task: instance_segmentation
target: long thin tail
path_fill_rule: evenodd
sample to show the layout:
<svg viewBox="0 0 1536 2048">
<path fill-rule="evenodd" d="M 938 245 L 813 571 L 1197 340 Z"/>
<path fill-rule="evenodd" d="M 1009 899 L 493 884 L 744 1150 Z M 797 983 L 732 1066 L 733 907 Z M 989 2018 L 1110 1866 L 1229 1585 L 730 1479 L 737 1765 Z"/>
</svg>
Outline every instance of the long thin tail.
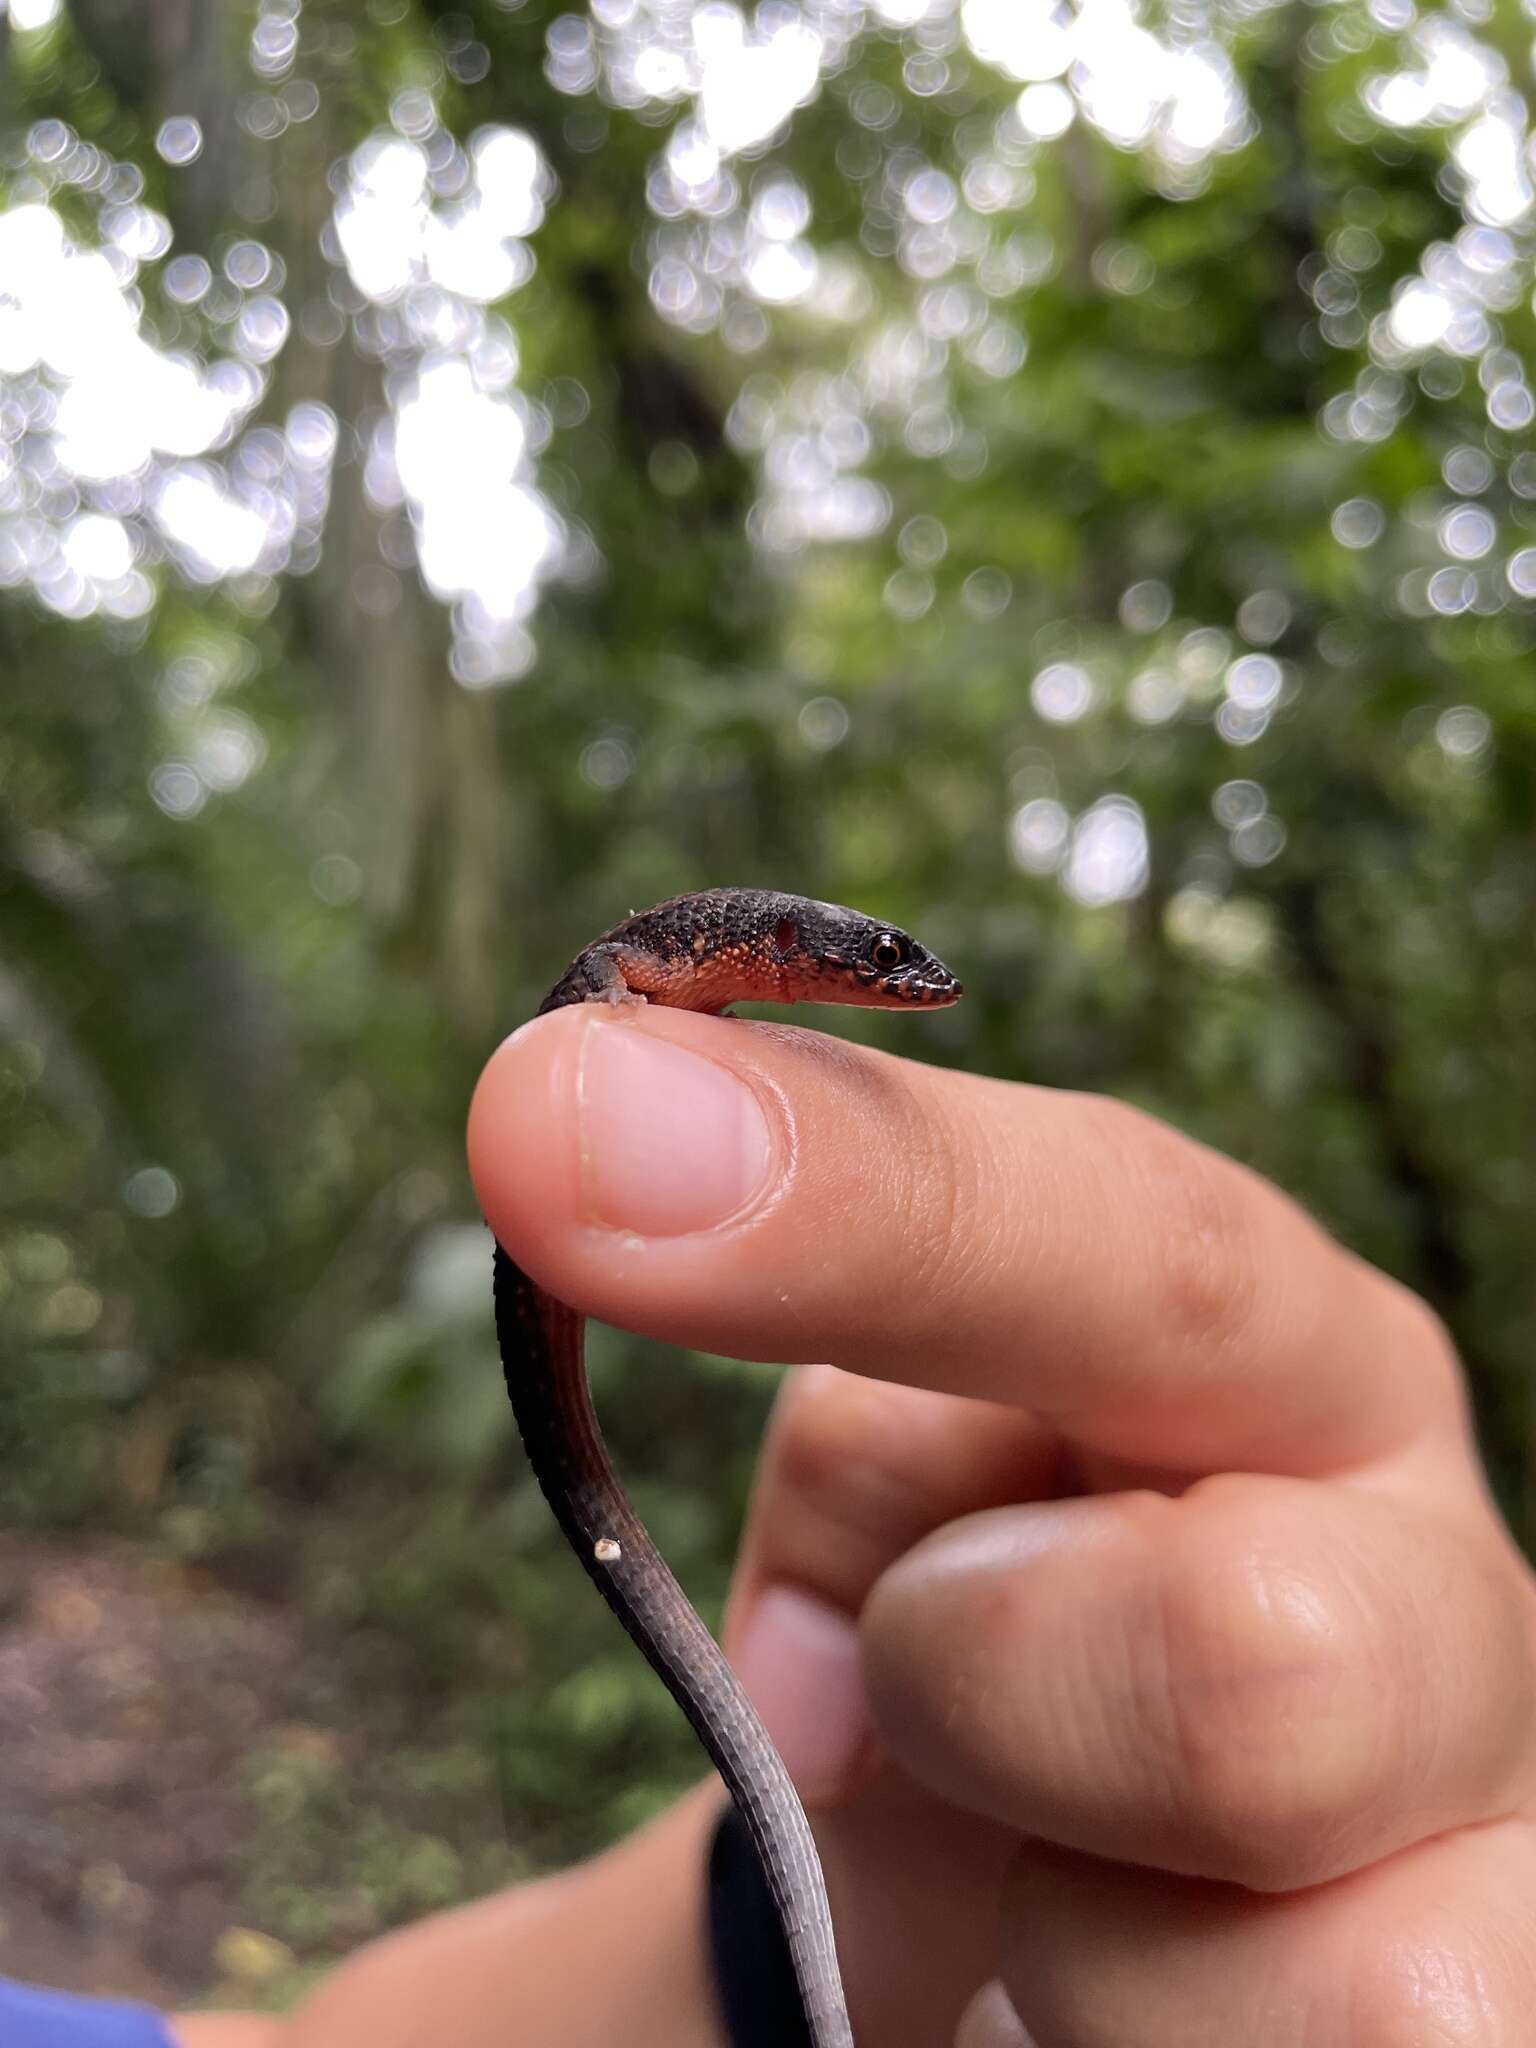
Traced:
<svg viewBox="0 0 1536 2048">
<path fill-rule="evenodd" d="M 691 1606 L 626 1497 L 606 1452 L 588 1392 L 583 1359 L 583 1318 L 538 1288 L 497 1245 L 494 1282 L 497 1328 L 511 1402 L 527 1453 L 546 1498 L 585 1570 L 682 1709 L 719 1771 L 751 1833 L 786 1935 L 807 2021 L 809 2048 L 853 2048 L 853 2035 L 843 1994 L 826 1891 L 815 1843 L 796 1792 L 761 1722 L 720 1649 Z"/>
</svg>

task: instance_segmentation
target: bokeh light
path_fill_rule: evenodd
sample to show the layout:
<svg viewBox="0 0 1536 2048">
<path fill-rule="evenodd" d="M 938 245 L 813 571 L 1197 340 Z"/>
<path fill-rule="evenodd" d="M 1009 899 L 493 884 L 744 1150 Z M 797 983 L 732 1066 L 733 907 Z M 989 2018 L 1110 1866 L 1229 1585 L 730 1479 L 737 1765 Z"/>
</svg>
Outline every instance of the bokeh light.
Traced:
<svg viewBox="0 0 1536 2048">
<path fill-rule="evenodd" d="M 26 429 L 0 438 L 0 577 L 68 616 L 144 617 L 168 571 L 197 584 L 242 583 L 313 566 L 322 547 L 340 428 L 326 406 L 299 401 L 281 427 L 256 424 L 298 322 L 309 346 L 331 348 L 346 334 L 382 368 L 385 407 L 367 423 L 361 457 L 369 501 L 408 534 L 424 585 L 451 613 L 453 673 L 475 688 L 530 672 L 541 593 L 553 578 L 590 579 L 601 567 L 591 534 L 543 489 L 540 472 L 560 407 L 525 393 L 510 305 L 536 272 L 535 238 L 560 194 L 532 135 L 503 123 L 455 133 L 427 68 L 394 87 L 387 119 L 335 169 L 322 244 L 338 276 L 330 302 L 293 307 L 282 258 L 254 231 L 209 251 L 178 247 L 137 172 L 50 118 L 27 135 L 27 171 L 0 217 L 0 380 Z M 1130 0 L 891 0 L 873 13 L 902 51 L 903 89 L 915 102 L 955 89 L 971 65 L 1017 89 L 997 119 L 960 121 L 949 153 L 922 146 L 902 124 L 902 94 L 865 76 L 847 97 L 857 237 L 828 238 L 807 182 L 775 148 L 803 110 L 839 84 L 874 16 L 832 1 L 747 12 L 722 0 L 599 0 L 548 25 L 545 72 L 560 95 L 635 111 L 659 129 L 647 177 L 649 298 L 659 317 L 741 364 L 725 433 L 758 478 L 747 532 L 769 564 L 833 545 L 888 548 L 881 609 L 901 628 L 954 616 L 1004 631 L 1015 583 L 1004 567 L 954 557 L 943 523 L 916 503 L 897 513 L 887 478 L 893 460 L 931 465 L 963 483 L 988 463 L 987 435 L 973 423 L 988 386 L 1028 386 L 1031 294 L 1057 275 L 1063 256 L 1040 183 L 1076 124 L 1130 158 L 1157 194 L 1190 198 L 1256 131 L 1224 22 L 1174 26 Z M 1418 620 L 1481 615 L 1536 598 L 1536 552 L 1509 528 L 1508 500 L 1536 495 L 1536 455 L 1513 444 L 1536 420 L 1528 365 L 1500 331 L 1528 287 L 1532 206 L 1527 115 L 1501 52 L 1473 17 L 1416 17 L 1391 17 L 1358 84 L 1358 117 L 1388 135 L 1441 134 L 1460 225 L 1391 279 L 1379 222 L 1343 221 L 1300 270 L 1322 342 L 1350 366 L 1317 413 L 1323 444 L 1363 452 L 1391 440 L 1417 400 L 1476 376 L 1491 438 L 1454 444 L 1440 461 L 1447 497 L 1409 517 L 1342 472 L 1329 530 L 1391 606 Z M 1120 628 L 1149 643 L 1141 663 L 1042 657 L 1021 681 L 1034 717 L 1064 732 L 1117 708 L 1144 731 L 1198 715 L 1231 747 L 1253 746 L 1306 683 L 1282 659 L 1294 611 L 1284 585 L 1257 576 L 1226 619 L 1174 621 L 1170 584 L 1142 574 L 1116 600 Z M 269 142 L 317 111 L 299 9 L 285 2 L 257 14 L 246 55 L 256 86 L 239 111 L 248 135 Z M 1108 298 L 1133 301 L 1162 287 L 1154 255 L 1123 235 L 1092 247 L 1088 270 Z M 383 617 L 400 603 L 398 543 L 351 579 L 360 610 Z M 178 111 L 161 118 L 153 148 L 173 174 L 202 155 L 203 122 Z M 700 483 L 696 453 L 681 440 L 655 451 L 653 487 L 683 499 Z M 486 76 L 486 46 L 455 27 L 442 42 L 448 69 L 464 84 Z M 774 335 L 801 335 L 805 366 L 792 378 L 751 368 Z M 34 35 L 54 20 L 48 0 L 17 0 L 12 27 Z M 94 238 L 61 202 L 71 192 L 92 203 Z"/>
</svg>

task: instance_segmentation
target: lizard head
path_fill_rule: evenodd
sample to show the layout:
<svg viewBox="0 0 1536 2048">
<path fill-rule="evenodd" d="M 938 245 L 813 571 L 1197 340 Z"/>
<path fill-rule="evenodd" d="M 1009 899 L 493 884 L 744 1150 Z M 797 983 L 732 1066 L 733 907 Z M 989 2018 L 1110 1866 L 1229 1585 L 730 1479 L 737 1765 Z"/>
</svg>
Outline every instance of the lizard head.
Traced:
<svg viewBox="0 0 1536 2048">
<path fill-rule="evenodd" d="M 901 928 L 843 907 L 802 899 L 794 913 L 781 918 L 776 943 L 786 976 L 792 981 L 797 967 L 803 971 L 807 984 L 797 991 L 799 998 L 885 1008 L 949 1006 L 964 993 L 960 981 L 940 960 Z"/>
</svg>

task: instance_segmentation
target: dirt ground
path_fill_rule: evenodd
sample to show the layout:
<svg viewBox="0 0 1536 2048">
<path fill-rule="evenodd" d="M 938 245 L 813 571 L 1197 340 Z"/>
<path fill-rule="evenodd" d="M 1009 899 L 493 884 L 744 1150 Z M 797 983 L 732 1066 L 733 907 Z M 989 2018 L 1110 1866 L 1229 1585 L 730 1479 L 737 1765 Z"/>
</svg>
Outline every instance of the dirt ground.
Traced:
<svg viewBox="0 0 1536 2048">
<path fill-rule="evenodd" d="M 209 1577 L 117 1542 L 94 1540 L 80 1546 L 0 1535 L 0 1972 L 43 1983 L 175 2003 L 201 1998 L 228 1970 L 228 1956 L 260 1938 L 240 1934 L 239 1855 L 251 1818 L 240 1791 L 240 1764 L 258 1734 L 267 1741 L 288 1719 L 305 1655 L 298 1623 L 290 1613 L 219 1586 Z"/>
</svg>

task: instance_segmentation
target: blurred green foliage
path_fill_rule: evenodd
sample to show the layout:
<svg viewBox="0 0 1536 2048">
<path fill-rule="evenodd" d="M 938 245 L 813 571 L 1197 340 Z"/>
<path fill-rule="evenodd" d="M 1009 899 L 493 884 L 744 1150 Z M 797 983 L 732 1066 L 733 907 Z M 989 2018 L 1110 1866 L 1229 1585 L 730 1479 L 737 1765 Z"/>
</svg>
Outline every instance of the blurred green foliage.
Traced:
<svg viewBox="0 0 1536 2048">
<path fill-rule="evenodd" d="M 139 1527 L 215 1569 L 262 1574 L 344 1646 L 314 1724 L 373 1731 L 372 1764 L 274 1747 L 250 1759 L 252 1915 L 303 1952 L 594 1845 L 665 1798 L 697 1765 L 669 1707 L 562 1554 L 510 1439 L 489 1323 L 488 1257 L 459 1152 L 476 1067 L 584 941 L 631 907 L 710 882 L 768 883 L 877 909 L 922 931 L 973 992 L 900 1049 L 972 1069 L 1123 1094 L 1256 1165 L 1438 1306 L 1465 1352 L 1500 1497 L 1529 1537 L 1536 892 L 1536 454 L 1522 403 L 1531 345 L 1531 216 L 1481 192 L 1462 145 L 1479 120 L 1521 124 L 1528 24 L 1503 0 L 1431 17 L 1355 0 L 1156 15 L 1167 48 L 1225 52 L 1230 133 L 1204 149 L 1106 134 L 1060 84 L 1028 86 L 976 52 L 982 8 L 813 6 L 804 17 L 842 54 L 794 116 L 722 163 L 738 192 L 690 215 L 658 169 L 692 99 L 618 92 L 625 38 L 684 49 L 688 8 L 610 4 L 580 16 L 540 0 L 148 10 L 187 35 L 139 33 L 144 0 L 35 4 L 5 44 L 0 207 L 52 206 L 86 246 L 112 243 L 111 207 L 140 204 L 216 268 L 253 239 L 278 262 L 292 338 L 259 364 L 243 434 L 322 404 L 338 428 L 329 503 L 313 555 L 213 573 L 154 514 L 153 482 L 72 478 L 49 434 L 65 377 L 0 353 L 0 530 L 13 544 L 0 601 L 0 1457 L 8 1520 Z M 563 525 L 567 566 L 537 587 L 531 666 L 498 687 L 456 681 L 465 632 L 412 566 L 424 507 L 369 480 L 382 423 L 406 403 L 443 307 L 423 282 L 389 302 L 349 281 L 327 216 L 350 154 L 390 127 L 443 145 L 501 123 L 532 137 L 549 176 L 529 274 L 493 311 L 516 339 L 516 400 L 539 445 L 526 471 Z M 770 1377 L 704 1360 L 666 1361 L 594 1332 L 594 1375 L 617 1458 L 666 1550 L 707 1607 L 720 1600 Z M 249 293 L 176 301 L 163 258 L 119 256 L 147 336 L 196 360 L 236 359 Z M 136 608 L 59 597 L 73 521 L 92 512 L 127 531 L 150 598 Z M 1425 21 L 1481 56 L 1486 90 L 1387 122 L 1372 81 L 1434 73 Z M 741 251 L 777 204 L 819 278 L 814 292 L 755 291 Z M 206 147 L 180 170 L 156 152 L 171 117 L 196 115 Z M 250 69 L 261 23 L 296 31 L 285 63 Z M 243 475 L 234 437 L 206 457 L 220 488 Z M 854 477 L 876 494 L 862 531 L 837 493 Z M 759 8 L 760 41 L 801 18 Z"/>
</svg>

